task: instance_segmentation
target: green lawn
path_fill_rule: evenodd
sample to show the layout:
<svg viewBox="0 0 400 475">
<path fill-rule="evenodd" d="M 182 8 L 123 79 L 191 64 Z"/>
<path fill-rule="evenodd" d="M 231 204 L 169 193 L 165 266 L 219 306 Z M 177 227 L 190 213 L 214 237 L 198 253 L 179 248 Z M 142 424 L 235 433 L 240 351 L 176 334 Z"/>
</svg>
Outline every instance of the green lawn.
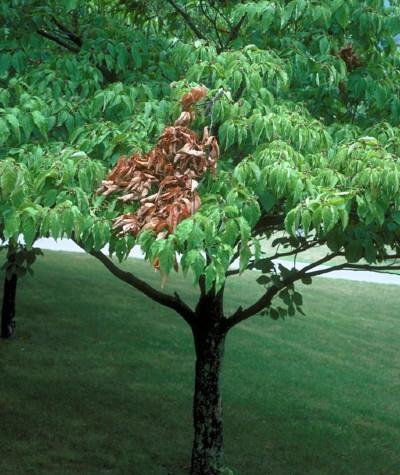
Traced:
<svg viewBox="0 0 400 475">
<path fill-rule="evenodd" d="M 92 258 L 85 255 L 48 252 L 35 266 L 35 277 L 22 279 L 18 297 L 18 332 L 14 341 L 0 341 L 0 475 L 67 475 L 186 475 L 191 449 L 191 405 L 194 357 L 190 331 L 178 317 L 148 300 L 115 279 Z M 259 316 L 234 330 L 228 338 L 224 384 L 227 464 L 239 475 L 400 475 L 400 341 L 399 288 L 317 278 L 313 286 L 304 288 L 306 317 L 300 316 L 277 322 Z M 234 279 L 229 287 L 229 310 L 254 297 L 260 291 L 246 276 Z M 134 268 L 152 282 L 159 283 L 159 276 L 140 261 L 131 260 L 126 266 Z M 196 291 L 176 276 L 167 288 L 180 287 L 183 295 L 193 301 Z"/>
</svg>

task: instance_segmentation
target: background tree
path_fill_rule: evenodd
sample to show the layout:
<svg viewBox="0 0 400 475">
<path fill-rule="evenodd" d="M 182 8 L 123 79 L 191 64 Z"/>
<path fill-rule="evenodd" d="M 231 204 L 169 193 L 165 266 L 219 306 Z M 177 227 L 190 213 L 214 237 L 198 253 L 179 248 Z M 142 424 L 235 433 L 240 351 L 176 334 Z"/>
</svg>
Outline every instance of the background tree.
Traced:
<svg viewBox="0 0 400 475">
<path fill-rule="evenodd" d="M 224 473 L 221 376 L 225 337 L 236 324 L 261 313 L 279 319 L 301 310 L 302 298 L 295 283 L 310 284 L 313 277 L 338 269 L 364 269 L 381 270 L 398 268 L 400 224 L 399 163 L 399 57 L 393 37 L 400 32 L 398 1 L 385 8 L 381 0 L 214 2 L 149 2 L 145 10 L 142 2 L 71 2 L 43 7 L 34 2 L 26 2 L 30 20 L 38 22 L 34 37 L 41 36 L 42 57 L 27 43 L 19 44 L 0 56 L 2 81 L 0 126 L 3 142 L 0 164 L 2 186 L 1 213 L 4 238 L 15 239 L 22 233 L 29 249 L 35 236 L 71 237 L 107 267 L 114 275 L 162 305 L 172 308 L 191 326 L 196 354 L 196 378 L 194 400 L 194 438 L 191 475 Z M 179 117 L 181 97 L 204 84 L 209 93 L 193 106 L 190 127 L 198 134 L 184 151 L 171 147 L 162 156 L 172 166 L 163 175 L 179 181 L 184 174 L 202 203 L 190 218 L 182 212 L 159 228 L 150 220 L 146 221 L 140 211 L 147 198 L 158 210 L 162 200 L 161 177 L 151 174 L 149 187 L 137 162 L 162 146 L 163 131 Z M 138 276 L 125 271 L 99 249 L 109 243 L 111 256 L 123 261 L 136 242 L 141 246 L 151 264 L 157 266 L 164 281 L 174 267 L 191 274 L 199 293 L 197 305 L 193 309 L 178 296 L 150 286 Z M 225 314 L 224 293 L 226 279 L 247 270 L 258 270 L 251 274 L 260 287 L 260 298 L 248 307 Z M 200 159 L 211 158 L 211 151 L 199 145 L 205 125 L 217 139 L 221 150 L 216 173 L 192 174 Z M 301 270 L 274 264 L 273 260 L 320 248 L 320 256 Z M 120 155 L 131 154 L 131 159 L 119 162 L 135 182 L 123 180 L 118 167 L 109 175 Z M 176 169 L 183 155 L 192 157 L 187 168 Z M 126 196 L 136 193 L 140 184 L 144 195 Z M 141 226 L 132 226 L 136 218 Z"/>
</svg>

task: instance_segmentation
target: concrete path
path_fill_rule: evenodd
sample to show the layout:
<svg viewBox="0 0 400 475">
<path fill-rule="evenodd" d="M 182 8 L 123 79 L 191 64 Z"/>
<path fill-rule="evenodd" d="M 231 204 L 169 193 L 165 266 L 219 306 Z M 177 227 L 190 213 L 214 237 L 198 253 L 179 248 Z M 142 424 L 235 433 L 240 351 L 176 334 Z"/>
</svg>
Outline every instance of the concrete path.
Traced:
<svg viewBox="0 0 400 475">
<path fill-rule="evenodd" d="M 329 273 L 321 275 L 320 277 L 372 283 L 383 284 L 400 285 L 400 275 L 376 272 L 347 270 L 340 270 L 338 271 L 333 271 Z M 79 252 L 85 252 L 72 241 L 67 239 L 61 239 L 57 241 L 53 239 L 42 238 L 35 242 L 35 247 L 39 247 L 45 249 L 60 251 Z M 131 257 L 143 259 L 143 254 L 138 246 L 135 246 L 130 255 Z M 292 267 L 292 261 L 278 260 L 275 263 L 280 263 L 286 267 Z M 308 264 L 296 262 L 296 268 L 300 269 Z M 319 266 L 313 270 L 320 270 L 328 268 L 330 266 Z M 107 254 L 107 247 L 103 249 Z M 234 262 L 232 268 L 237 267 Z"/>
</svg>

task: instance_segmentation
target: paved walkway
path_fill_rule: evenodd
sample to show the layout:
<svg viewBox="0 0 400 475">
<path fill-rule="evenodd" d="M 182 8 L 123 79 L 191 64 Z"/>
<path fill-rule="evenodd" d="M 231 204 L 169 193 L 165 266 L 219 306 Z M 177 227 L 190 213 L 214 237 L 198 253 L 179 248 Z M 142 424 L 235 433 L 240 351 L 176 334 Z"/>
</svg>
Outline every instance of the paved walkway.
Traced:
<svg viewBox="0 0 400 475">
<path fill-rule="evenodd" d="M 400 275 L 377 272 L 346 270 L 338 270 L 319 276 L 324 278 L 341 279 L 353 281 L 365 282 L 383 284 L 400 285 Z M 45 249 L 60 251 L 81 252 L 85 252 L 72 241 L 67 239 L 61 239 L 57 241 L 53 239 L 43 238 L 35 242 L 35 247 L 39 247 Z M 130 254 L 131 257 L 143 259 L 143 254 L 138 246 L 135 246 Z M 291 266 L 291 261 L 280 260 L 279 261 L 275 261 L 288 267 Z M 296 262 L 296 268 L 301 269 L 308 264 Z M 313 270 L 327 269 L 330 266 L 320 266 Z M 107 253 L 107 247 L 103 250 Z M 235 262 L 232 266 L 235 267 Z"/>
</svg>

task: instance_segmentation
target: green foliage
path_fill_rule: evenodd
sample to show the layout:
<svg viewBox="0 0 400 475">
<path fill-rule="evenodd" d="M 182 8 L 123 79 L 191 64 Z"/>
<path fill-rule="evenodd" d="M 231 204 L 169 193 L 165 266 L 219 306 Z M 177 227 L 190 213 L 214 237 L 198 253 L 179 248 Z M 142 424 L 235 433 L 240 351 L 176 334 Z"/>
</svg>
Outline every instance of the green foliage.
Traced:
<svg viewBox="0 0 400 475">
<path fill-rule="evenodd" d="M 42 255 L 42 251 L 37 248 L 33 248 L 27 249 L 25 245 L 17 244 L 13 243 L 8 246 L 7 258 L 1 268 L 5 271 L 5 275 L 7 279 L 10 279 L 13 274 L 15 274 L 19 277 L 24 276 L 27 272 L 33 274 L 32 267 L 36 260 L 39 255 Z M 0 247 L 0 251 L 3 249 Z"/>
<path fill-rule="evenodd" d="M 5 5 L 1 7 L 3 49 L 0 55 L 0 232 L 5 239 L 16 239 L 22 233 L 29 249 L 38 236 L 69 237 L 79 240 L 88 251 L 98 250 L 108 243 L 112 254 L 123 260 L 135 243 L 134 238 L 117 236 L 111 225 L 115 217 L 135 210 L 114 197 L 97 196 L 96 190 L 109 169 L 121 155 L 150 149 L 163 129 L 177 117 L 180 97 L 192 87 L 203 83 L 209 90 L 210 101 L 198 109 L 195 126 L 200 133 L 206 124 L 216 134 L 222 151 L 216 176 L 206 176 L 198 186 L 203 205 L 195 215 L 180 224 L 173 235 L 161 240 L 145 231 L 137 239 L 152 264 L 158 259 L 162 273 L 168 274 L 179 260 L 184 273 L 191 271 L 195 283 L 204 277 L 206 289 L 221 290 L 232 262 L 238 258 L 239 273 L 280 255 L 281 251 L 296 253 L 307 247 L 327 244 L 331 251 L 344 256 L 350 262 L 380 263 L 399 250 L 400 200 L 400 128 L 400 58 L 393 37 L 400 32 L 398 1 L 385 8 L 382 1 L 315 1 L 307 0 L 244 2 L 215 2 L 204 9 L 204 2 L 188 1 L 185 8 L 195 27 L 164 1 L 78 2 L 39 2 L 26 0 L 19 11 Z M 288 314 L 301 306 L 297 292 L 286 286 L 283 269 L 275 274 L 285 288 L 279 294 Z M 266 254 L 263 240 L 279 238 Z M 270 316 L 283 316 L 285 311 L 269 308 Z M 259 267 L 270 278 L 274 277 L 275 269 Z M 279 284 L 270 279 L 265 289 Z"/>
</svg>

